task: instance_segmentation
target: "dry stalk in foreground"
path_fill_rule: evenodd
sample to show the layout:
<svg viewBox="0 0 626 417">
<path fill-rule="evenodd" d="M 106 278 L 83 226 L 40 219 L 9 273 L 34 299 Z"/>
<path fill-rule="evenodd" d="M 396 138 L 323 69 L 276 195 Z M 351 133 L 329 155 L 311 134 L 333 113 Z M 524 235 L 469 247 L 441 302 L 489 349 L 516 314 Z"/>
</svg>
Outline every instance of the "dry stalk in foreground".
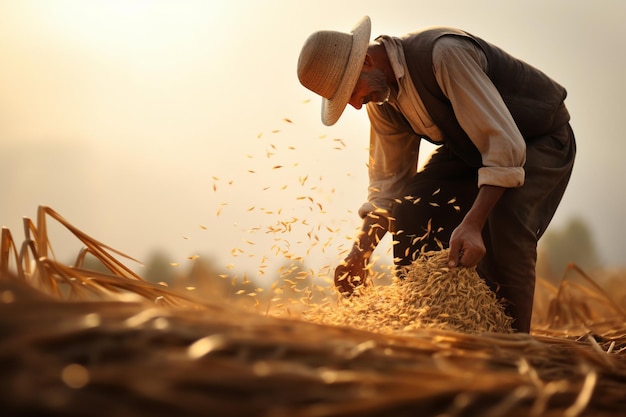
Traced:
<svg viewBox="0 0 626 417">
<path fill-rule="evenodd" d="M 121 267 L 104 246 L 75 229 L 71 229 L 100 260 L 109 265 L 109 275 L 65 266 L 45 255 L 49 245 L 44 225 L 47 214 L 61 222 L 65 221 L 53 211 L 42 208 L 37 227 L 29 223 L 31 234 L 19 249 L 3 230 L 0 268 L 0 407 L 3 415 L 159 417 L 182 416 L 340 417 L 469 416 L 508 417 L 528 416 L 603 417 L 622 415 L 626 407 L 626 317 L 617 309 L 609 331 L 598 333 L 589 329 L 608 329 L 606 319 L 601 327 L 589 327 L 602 318 L 588 314 L 569 334 L 562 319 L 557 330 L 545 325 L 541 335 L 487 333 L 471 334 L 433 328 L 419 328 L 406 332 L 373 332 L 345 326 L 328 326 L 298 320 L 270 317 L 215 302 L 201 302 L 146 282 Z M 564 303 L 575 300 L 572 309 L 585 304 L 570 291 L 567 298 L 554 299 L 561 315 L 569 309 Z M 17 263 L 18 274 L 9 271 L 10 259 Z M 567 320 L 576 320 L 580 315 L 569 314 Z M 129 302 L 127 295 L 138 295 Z"/>
</svg>

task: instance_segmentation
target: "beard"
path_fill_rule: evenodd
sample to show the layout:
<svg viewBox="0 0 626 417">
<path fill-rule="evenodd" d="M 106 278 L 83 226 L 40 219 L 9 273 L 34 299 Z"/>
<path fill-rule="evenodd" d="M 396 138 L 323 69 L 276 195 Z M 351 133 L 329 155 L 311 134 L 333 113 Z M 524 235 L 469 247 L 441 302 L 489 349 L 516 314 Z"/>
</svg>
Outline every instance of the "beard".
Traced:
<svg viewBox="0 0 626 417">
<path fill-rule="evenodd" d="M 384 73 L 379 68 L 362 74 L 362 78 L 367 84 L 370 90 L 370 93 L 368 97 L 368 101 L 373 102 L 380 105 L 388 101 L 391 94 L 391 89 L 387 83 Z"/>
</svg>

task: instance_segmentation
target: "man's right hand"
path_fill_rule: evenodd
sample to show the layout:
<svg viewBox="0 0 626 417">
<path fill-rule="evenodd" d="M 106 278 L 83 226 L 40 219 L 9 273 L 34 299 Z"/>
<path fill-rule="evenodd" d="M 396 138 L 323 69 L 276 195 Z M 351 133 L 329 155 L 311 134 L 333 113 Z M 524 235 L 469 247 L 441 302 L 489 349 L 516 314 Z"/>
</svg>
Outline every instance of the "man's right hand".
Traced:
<svg viewBox="0 0 626 417">
<path fill-rule="evenodd" d="M 351 295 L 356 287 L 367 285 L 367 260 L 361 256 L 349 256 L 335 269 L 334 282 L 336 287 L 342 295 L 347 296 Z"/>
<path fill-rule="evenodd" d="M 354 244 L 351 251 L 342 263 L 335 269 L 334 282 L 336 287 L 343 295 L 348 296 L 352 294 L 355 288 L 368 285 L 368 265 L 370 256 L 389 228 L 388 212 L 380 210 L 375 213 L 368 213 L 363 219 L 363 223 L 357 240 Z"/>
</svg>

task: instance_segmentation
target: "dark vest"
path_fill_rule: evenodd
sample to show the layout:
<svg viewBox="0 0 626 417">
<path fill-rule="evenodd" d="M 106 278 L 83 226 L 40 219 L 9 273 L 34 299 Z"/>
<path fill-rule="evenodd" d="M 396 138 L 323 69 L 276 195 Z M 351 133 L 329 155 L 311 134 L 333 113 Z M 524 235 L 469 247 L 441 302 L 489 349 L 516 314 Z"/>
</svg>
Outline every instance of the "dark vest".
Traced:
<svg viewBox="0 0 626 417">
<path fill-rule="evenodd" d="M 408 69 L 415 87 L 431 117 L 444 135 L 444 141 L 450 149 L 468 164 L 475 167 L 483 166 L 480 153 L 457 121 L 451 104 L 441 90 L 436 80 L 433 70 L 432 54 L 435 41 L 442 36 L 460 36 L 471 39 L 484 51 L 488 64 L 487 74 L 501 95 L 524 139 L 529 142 L 532 138 L 547 134 L 562 126 L 569 121 L 569 114 L 563 103 L 567 93 L 565 89 L 542 72 L 528 64 L 513 57 L 501 49 L 485 41 L 466 32 L 451 28 L 435 28 L 412 34 L 403 39 L 403 48 Z"/>
</svg>

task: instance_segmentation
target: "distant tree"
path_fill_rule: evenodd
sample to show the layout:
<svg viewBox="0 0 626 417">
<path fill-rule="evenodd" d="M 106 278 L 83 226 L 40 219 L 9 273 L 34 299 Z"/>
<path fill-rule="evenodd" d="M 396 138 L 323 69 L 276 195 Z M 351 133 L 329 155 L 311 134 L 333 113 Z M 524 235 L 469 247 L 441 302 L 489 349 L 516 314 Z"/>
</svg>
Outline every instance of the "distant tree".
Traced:
<svg viewBox="0 0 626 417">
<path fill-rule="evenodd" d="M 598 267 L 599 263 L 598 255 L 593 240 L 591 231 L 586 223 L 581 218 L 574 218 L 568 222 L 566 226 L 561 230 L 554 231 L 550 230 L 544 235 L 541 241 L 542 249 L 552 279 L 559 279 L 568 264 L 573 263 L 585 270 L 589 270 Z"/>
<path fill-rule="evenodd" d="M 230 297 L 234 287 L 226 274 L 218 268 L 217 264 L 213 258 L 206 256 L 202 256 L 192 262 L 189 272 L 186 275 L 178 277 L 176 281 L 176 286 L 186 288 L 194 287 L 194 295 L 206 301 L 215 300 L 226 300 Z"/>
<path fill-rule="evenodd" d="M 169 257 L 164 253 L 160 251 L 157 251 L 152 253 L 145 264 L 146 266 L 145 273 L 143 276 L 146 280 L 154 283 L 163 282 L 167 284 L 168 286 L 174 283 L 176 276 L 176 272 L 172 266 Z"/>
</svg>

